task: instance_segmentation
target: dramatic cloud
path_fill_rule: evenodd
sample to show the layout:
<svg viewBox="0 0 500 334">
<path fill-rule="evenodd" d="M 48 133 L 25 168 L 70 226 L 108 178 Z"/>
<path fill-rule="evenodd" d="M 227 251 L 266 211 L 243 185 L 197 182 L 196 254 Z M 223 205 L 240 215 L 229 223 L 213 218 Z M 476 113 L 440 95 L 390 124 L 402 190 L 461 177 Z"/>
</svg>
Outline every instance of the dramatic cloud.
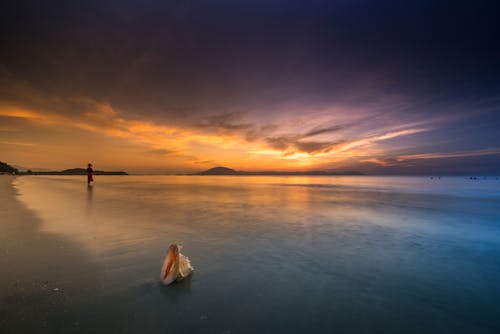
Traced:
<svg viewBox="0 0 500 334">
<path fill-rule="evenodd" d="M 498 173 L 496 148 L 500 147 L 500 85 L 498 4 L 473 4 L 459 1 L 378 1 L 374 2 L 302 1 L 285 4 L 281 1 L 148 1 L 89 1 L 82 2 L 55 1 L 49 5 L 39 1 L 3 2 L 0 6 L 0 27 L 0 151 L 2 160 L 30 167 L 58 168 L 65 163 L 70 167 L 93 160 L 103 168 L 111 167 L 143 172 L 184 172 L 221 165 L 247 170 L 278 169 L 359 169 L 365 172 L 420 173 L 454 168 L 450 159 L 486 173 Z"/>
<path fill-rule="evenodd" d="M 311 130 L 302 136 L 302 138 L 305 138 L 319 135 L 324 134 L 326 134 L 339 131 L 347 127 L 348 126 L 343 126 L 337 125 L 335 126 L 328 127 L 322 128 L 323 127 L 317 128 L 315 128 Z"/>
<path fill-rule="evenodd" d="M 409 160 L 432 159 L 454 158 L 461 157 L 474 157 L 490 155 L 495 155 L 500 154 L 500 148 L 491 148 L 487 149 L 484 149 L 469 151 L 454 152 L 428 153 L 418 154 L 399 156 L 396 160 L 402 161 Z"/>
<path fill-rule="evenodd" d="M 206 128 L 213 128 L 223 130 L 235 131 L 249 129 L 253 127 L 253 125 L 249 123 L 239 123 L 235 114 L 231 113 L 226 114 L 218 115 L 211 116 L 201 120 L 198 124 L 199 127 Z"/>
</svg>

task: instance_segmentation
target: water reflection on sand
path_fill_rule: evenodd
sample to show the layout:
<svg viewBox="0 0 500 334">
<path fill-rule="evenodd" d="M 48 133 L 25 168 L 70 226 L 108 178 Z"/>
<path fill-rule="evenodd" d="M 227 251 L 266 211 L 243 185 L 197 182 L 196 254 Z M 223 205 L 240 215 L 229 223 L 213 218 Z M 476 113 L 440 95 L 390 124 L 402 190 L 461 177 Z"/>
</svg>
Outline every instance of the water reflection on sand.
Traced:
<svg viewBox="0 0 500 334">
<path fill-rule="evenodd" d="M 500 270 L 496 259 L 500 257 L 500 182 L 495 180 L 473 181 L 463 178 L 445 178 L 438 180 L 414 177 L 284 177 L 109 176 L 97 178 L 93 188 L 87 188 L 85 180 L 75 177 L 27 177 L 16 180 L 21 201 L 41 218 L 41 229 L 68 238 L 84 249 L 104 270 L 103 286 L 109 293 L 109 303 L 119 300 L 133 308 L 142 308 L 164 318 L 149 318 L 152 329 L 182 329 L 194 332 L 307 332 L 361 332 L 493 332 L 500 328 L 497 318 Z M 196 271 L 192 278 L 167 290 L 157 286 L 160 267 L 168 245 L 175 241 L 184 245 L 183 253 L 190 257 Z"/>
</svg>

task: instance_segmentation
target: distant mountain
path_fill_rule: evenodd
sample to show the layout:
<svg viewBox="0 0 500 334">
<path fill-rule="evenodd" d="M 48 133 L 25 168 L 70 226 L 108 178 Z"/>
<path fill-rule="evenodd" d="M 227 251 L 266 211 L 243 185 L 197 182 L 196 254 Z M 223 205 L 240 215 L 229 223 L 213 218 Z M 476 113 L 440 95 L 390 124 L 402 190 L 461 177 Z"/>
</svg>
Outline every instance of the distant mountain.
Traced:
<svg viewBox="0 0 500 334">
<path fill-rule="evenodd" d="M 196 175 L 267 175 L 271 176 L 274 175 L 278 176 L 295 175 L 302 175 L 306 176 L 309 175 L 313 176 L 315 175 L 319 176 L 338 175 L 364 175 L 363 173 L 356 171 L 340 171 L 342 172 L 334 171 L 314 171 L 294 172 L 272 171 L 253 172 L 245 171 L 238 171 L 230 168 L 224 167 L 217 167 L 193 174 Z"/>
<path fill-rule="evenodd" d="M 225 167 L 216 167 L 197 173 L 199 175 L 241 175 L 242 172 L 237 171 L 233 169 Z"/>
<path fill-rule="evenodd" d="M 6 173 L 11 174 L 13 173 L 18 174 L 19 172 L 20 171 L 16 168 L 6 163 L 0 161 L 0 173 L 2 174 Z"/>
</svg>

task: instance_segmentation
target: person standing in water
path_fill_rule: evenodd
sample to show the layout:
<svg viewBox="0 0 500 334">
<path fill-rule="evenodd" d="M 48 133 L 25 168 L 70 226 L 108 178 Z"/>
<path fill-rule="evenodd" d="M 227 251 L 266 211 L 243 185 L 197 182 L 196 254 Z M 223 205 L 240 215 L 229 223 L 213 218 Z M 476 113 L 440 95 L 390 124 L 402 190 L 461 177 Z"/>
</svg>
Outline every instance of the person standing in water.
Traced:
<svg viewBox="0 0 500 334">
<path fill-rule="evenodd" d="M 88 163 L 87 174 L 87 178 L 88 184 L 90 187 L 90 182 L 93 182 L 94 181 L 93 177 L 93 173 L 92 164 L 90 163 Z"/>
</svg>

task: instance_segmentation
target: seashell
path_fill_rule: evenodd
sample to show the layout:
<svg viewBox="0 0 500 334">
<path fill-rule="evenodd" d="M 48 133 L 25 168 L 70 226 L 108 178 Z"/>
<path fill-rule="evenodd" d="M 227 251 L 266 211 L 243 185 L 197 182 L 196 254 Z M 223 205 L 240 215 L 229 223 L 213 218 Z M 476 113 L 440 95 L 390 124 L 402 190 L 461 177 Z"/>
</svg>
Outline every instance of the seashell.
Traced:
<svg viewBox="0 0 500 334">
<path fill-rule="evenodd" d="M 190 262 L 189 258 L 181 254 L 180 251 L 181 246 L 175 243 L 170 245 L 162 267 L 161 274 L 161 280 L 163 284 L 168 285 L 176 281 L 179 281 L 190 275 L 194 270 Z"/>
</svg>

